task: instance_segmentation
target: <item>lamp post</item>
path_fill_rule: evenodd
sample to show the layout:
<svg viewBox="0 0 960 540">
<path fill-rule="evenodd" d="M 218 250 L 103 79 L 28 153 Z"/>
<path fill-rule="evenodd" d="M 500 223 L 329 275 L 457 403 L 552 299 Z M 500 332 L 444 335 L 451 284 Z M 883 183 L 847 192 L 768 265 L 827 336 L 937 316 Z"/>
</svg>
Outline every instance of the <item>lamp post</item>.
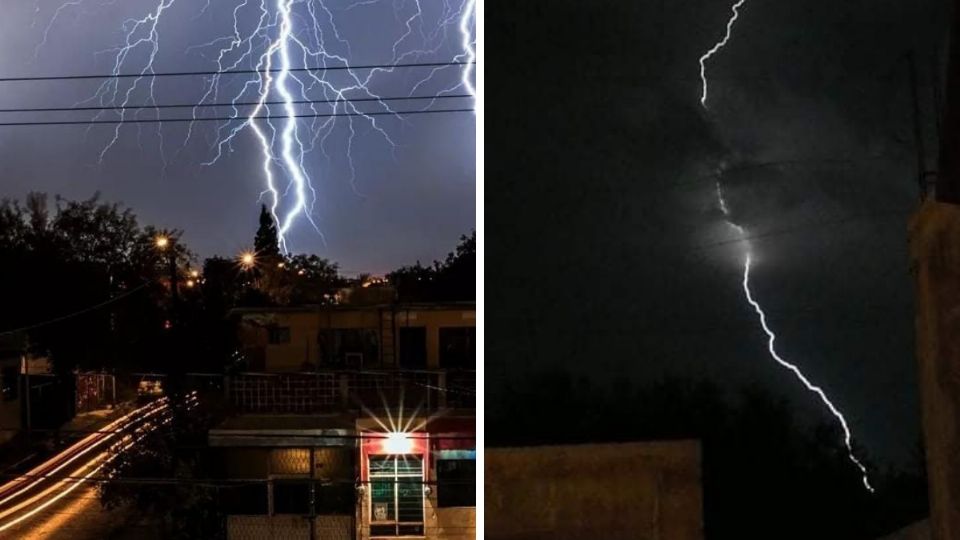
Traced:
<svg viewBox="0 0 960 540">
<path fill-rule="evenodd" d="M 171 311 L 170 316 L 172 325 L 176 325 L 176 318 L 179 301 L 178 290 L 178 280 L 176 260 L 176 252 L 173 239 L 165 235 L 158 235 L 155 240 L 155 245 L 159 250 L 167 252 L 168 256 L 168 263 L 171 294 Z"/>
<path fill-rule="evenodd" d="M 237 257 L 241 268 L 245 271 L 250 272 L 254 280 L 254 287 L 259 287 L 259 281 L 256 272 L 254 271 L 257 263 L 256 253 L 253 251 L 244 251 Z"/>
</svg>

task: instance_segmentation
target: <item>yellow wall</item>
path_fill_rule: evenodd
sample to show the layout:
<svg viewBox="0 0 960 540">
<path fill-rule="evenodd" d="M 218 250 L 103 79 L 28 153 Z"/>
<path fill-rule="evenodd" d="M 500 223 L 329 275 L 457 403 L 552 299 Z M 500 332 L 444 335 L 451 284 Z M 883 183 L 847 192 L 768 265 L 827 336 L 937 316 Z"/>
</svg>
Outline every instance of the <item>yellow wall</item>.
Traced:
<svg viewBox="0 0 960 540">
<path fill-rule="evenodd" d="M 379 313 L 375 310 L 322 310 L 315 312 L 280 312 L 259 316 L 260 323 L 268 322 L 277 326 L 290 328 L 290 342 L 285 344 L 266 344 L 267 329 L 263 328 L 254 333 L 248 332 L 241 333 L 241 339 L 248 345 L 265 347 L 265 370 L 272 372 L 293 372 L 302 370 L 305 365 L 316 366 L 319 356 L 316 336 L 321 329 L 335 328 L 339 329 L 362 328 L 380 331 Z M 427 369 L 439 368 L 439 330 L 443 327 L 475 327 L 475 309 L 466 307 L 445 309 L 401 309 L 396 312 L 395 325 L 397 329 L 404 327 L 426 327 Z M 386 350 L 398 354 L 400 349 L 399 336 L 395 347 L 388 344 Z M 388 357 L 383 367 L 390 367 L 394 365 Z M 380 348 L 384 351 L 384 336 L 380 337 Z M 390 330 L 386 329 L 386 339 L 391 339 Z"/>
<path fill-rule="evenodd" d="M 700 447 L 697 441 L 659 442 L 485 449 L 485 537 L 491 539 L 516 540 L 582 538 L 627 539 L 698 540 L 702 538 L 702 500 L 700 470 Z"/>
<path fill-rule="evenodd" d="M 914 217 L 910 226 L 911 266 L 914 272 L 916 287 L 916 341 L 929 488 L 931 516 L 930 523 L 931 537 L 937 539 L 960 538 L 960 206 L 935 202 L 928 199 Z"/>
</svg>

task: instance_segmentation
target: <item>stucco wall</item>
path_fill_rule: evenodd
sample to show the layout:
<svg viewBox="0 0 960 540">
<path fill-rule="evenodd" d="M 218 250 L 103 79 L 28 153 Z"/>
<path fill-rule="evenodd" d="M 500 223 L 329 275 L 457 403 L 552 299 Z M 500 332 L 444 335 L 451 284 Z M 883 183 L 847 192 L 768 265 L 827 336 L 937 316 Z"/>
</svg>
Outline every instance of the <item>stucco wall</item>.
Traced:
<svg viewBox="0 0 960 540">
<path fill-rule="evenodd" d="M 429 537 L 445 540 L 472 540 L 476 538 L 476 508 L 434 508 L 428 516 L 428 529 Z M 436 502 L 434 497 L 432 504 Z"/>
<path fill-rule="evenodd" d="M 485 538 L 507 540 L 585 538 L 652 540 L 696 540 L 702 538 L 702 495 L 700 473 L 700 447 L 697 441 L 662 442 L 485 449 Z"/>
<path fill-rule="evenodd" d="M 317 334 L 322 329 L 362 329 L 381 330 L 380 314 L 376 309 L 356 310 L 331 310 L 311 312 L 278 312 L 258 316 L 258 325 L 272 324 L 290 329 L 290 342 L 281 344 L 267 344 L 267 328 L 249 325 L 241 330 L 240 337 L 244 344 L 251 348 L 263 350 L 265 361 L 264 371 L 272 372 L 295 372 L 317 364 L 319 357 Z M 394 323 L 398 331 L 404 327 L 424 327 L 426 331 L 426 368 L 433 369 L 439 368 L 439 329 L 450 327 L 475 327 L 475 311 L 471 308 L 429 309 L 401 309 L 396 312 Z M 386 350 L 392 355 L 397 354 L 401 345 L 397 335 L 397 343 L 387 346 Z M 394 366 L 395 358 L 385 358 L 386 367 Z M 371 365 L 377 363 L 380 359 L 370 359 Z M 389 329 L 386 337 L 391 338 Z"/>
<path fill-rule="evenodd" d="M 940 203 L 927 200 L 912 220 L 910 228 L 910 243 L 911 261 L 916 283 L 916 342 L 921 394 L 921 403 L 927 460 L 931 515 L 930 524 L 933 539 L 942 540 L 960 538 L 960 206 Z"/>
</svg>

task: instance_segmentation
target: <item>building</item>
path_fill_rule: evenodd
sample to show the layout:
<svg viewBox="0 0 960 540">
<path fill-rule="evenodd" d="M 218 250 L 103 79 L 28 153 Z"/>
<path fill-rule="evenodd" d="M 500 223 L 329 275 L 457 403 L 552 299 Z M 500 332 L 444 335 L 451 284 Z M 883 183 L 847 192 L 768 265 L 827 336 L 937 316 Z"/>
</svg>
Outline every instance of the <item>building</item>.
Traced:
<svg viewBox="0 0 960 540">
<path fill-rule="evenodd" d="M 472 303 L 449 304 L 377 304 L 236 310 L 235 314 L 248 371 L 229 376 L 224 391 L 232 414 L 208 434 L 210 443 L 217 454 L 223 476 L 239 483 L 224 494 L 228 538 L 365 538 L 475 538 L 475 309 Z"/>
<path fill-rule="evenodd" d="M 282 308 L 252 308 L 235 310 L 234 314 L 240 319 L 241 338 L 251 371 L 264 371 L 273 373 L 307 371 L 318 368 L 347 369 L 475 369 L 475 307 L 473 303 L 340 305 Z"/>
<path fill-rule="evenodd" d="M 703 538 L 701 463 L 700 445 L 697 440 L 485 449 L 484 455 L 485 537 L 497 540 L 571 539 L 583 538 L 699 540 Z"/>
</svg>

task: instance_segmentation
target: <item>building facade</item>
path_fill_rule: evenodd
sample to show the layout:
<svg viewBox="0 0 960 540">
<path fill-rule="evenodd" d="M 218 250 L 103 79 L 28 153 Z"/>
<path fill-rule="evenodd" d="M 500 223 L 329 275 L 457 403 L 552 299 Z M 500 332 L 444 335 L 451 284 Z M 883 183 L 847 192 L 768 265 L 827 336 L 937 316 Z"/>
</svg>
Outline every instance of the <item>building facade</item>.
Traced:
<svg viewBox="0 0 960 540">
<path fill-rule="evenodd" d="M 498 540 L 575 539 L 581 538 L 703 540 L 703 509 L 700 442 L 693 440 L 670 441 L 569 445 L 486 449 L 484 455 L 485 537 Z"/>
<path fill-rule="evenodd" d="M 229 376 L 224 391 L 232 415 L 210 432 L 209 439 L 225 476 L 238 482 L 223 497 L 229 539 L 262 538 L 464 538 L 475 538 L 475 329 L 473 304 L 370 305 L 238 310 L 236 314 L 248 371 Z"/>
</svg>

